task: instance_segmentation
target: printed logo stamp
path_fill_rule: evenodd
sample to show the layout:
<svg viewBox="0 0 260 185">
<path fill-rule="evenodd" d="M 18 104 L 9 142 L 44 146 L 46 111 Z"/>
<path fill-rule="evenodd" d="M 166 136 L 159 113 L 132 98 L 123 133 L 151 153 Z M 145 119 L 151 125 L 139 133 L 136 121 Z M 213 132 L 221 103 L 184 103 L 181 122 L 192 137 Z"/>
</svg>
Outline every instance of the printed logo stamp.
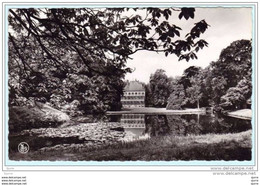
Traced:
<svg viewBox="0 0 260 185">
<path fill-rule="evenodd" d="M 23 154 L 27 153 L 29 151 L 29 147 L 28 143 L 24 142 L 21 142 L 18 146 L 18 151 Z"/>
</svg>

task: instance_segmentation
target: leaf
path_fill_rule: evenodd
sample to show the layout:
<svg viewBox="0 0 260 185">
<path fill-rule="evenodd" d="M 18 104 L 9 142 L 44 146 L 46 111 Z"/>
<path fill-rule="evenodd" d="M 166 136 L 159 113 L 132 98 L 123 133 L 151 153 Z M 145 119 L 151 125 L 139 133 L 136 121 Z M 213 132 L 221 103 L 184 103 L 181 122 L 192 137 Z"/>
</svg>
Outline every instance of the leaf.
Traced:
<svg viewBox="0 0 260 185">
<path fill-rule="evenodd" d="M 188 20 L 189 18 L 189 14 L 184 14 L 185 19 Z"/>
<path fill-rule="evenodd" d="M 163 11 L 163 14 L 166 19 L 167 21 L 169 17 L 168 11 L 167 13 L 167 9 Z"/>
<path fill-rule="evenodd" d="M 159 11 L 156 13 L 156 17 L 160 18 L 161 15 Z"/>
<path fill-rule="evenodd" d="M 183 13 L 181 12 L 178 17 L 180 18 L 178 19 L 182 19 L 183 15 Z"/>
<path fill-rule="evenodd" d="M 176 35 L 180 37 L 180 32 L 178 30 L 174 29 L 173 30 L 173 31 Z"/>
<path fill-rule="evenodd" d="M 182 17 L 183 16 L 185 16 L 183 17 L 187 20 L 190 18 L 194 18 L 194 14 L 195 10 L 194 8 L 181 8 L 181 13 L 179 14 L 182 14 L 182 16 L 179 15 L 180 20 Z"/>
<path fill-rule="evenodd" d="M 165 41 L 167 37 L 167 35 L 165 33 L 163 34 L 159 37 L 160 40 Z"/>
</svg>

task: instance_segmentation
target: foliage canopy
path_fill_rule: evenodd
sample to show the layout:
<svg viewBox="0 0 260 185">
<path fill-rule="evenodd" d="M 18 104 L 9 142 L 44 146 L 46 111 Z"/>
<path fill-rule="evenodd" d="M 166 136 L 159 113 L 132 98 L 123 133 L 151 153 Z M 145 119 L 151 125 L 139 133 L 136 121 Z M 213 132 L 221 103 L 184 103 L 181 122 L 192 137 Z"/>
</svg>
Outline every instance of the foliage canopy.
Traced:
<svg viewBox="0 0 260 185">
<path fill-rule="evenodd" d="M 103 8 L 99 9 L 83 8 L 71 8 L 49 9 L 45 8 L 41 9 L 30 8 L 28 9 L 10 9 L 8 18 L 9 24 L 9 73 L 10 105 L 19 105 L 29 99 L 33 99 L 50 102 L 57 107 L 63 107 L 67 104 L 73 102 L 73 106 L 77 106 L 81 109 L 86 109 L 91 112 L 96 111 L 103 111 L 109 109 L 115 110 L 120 108 L 120 96 L 123 90 L 124 84 L 122 80 L 126 72 L 131 72 L 130 68 L 126 67 L 126 60 L 131 59 L 131 55 L 141 50 L 159 52 L 163 52 L 166 56 L 173 54 L 188 61 L 191 59 L 197 58 L 195 53 L 207 45 L 206 41 L 199 38 L 209 26 L 204 19 L 194 24 L 193 28 L 187 33 L 185 37 L 181 37 L 181 28 L 171 22 L 172 16 L 176 15 L 180 19 L 186 19 L 194 18 L 195 8 Z"/>
<path fill-rule="evenodd" d="M 184 88 L 180 89 L 175 83 L 172 88 L 173 90 L 168 101 L 167 109 L 172 109 L 186 107 L 192 107 L 197 100 L 198 108 L 201 103 L 204 106 L 213 106 L 217 111 L 224 110 L 232 110 L 246 108 L 247 100 L 251 98 L 252 92 L 251 76 L 252 74 L 252 61 L 251 57 L 252 47 L 250 40 L 238 40 L 233 42 L 227 47 L 223 49 L 217 61 L 211 63 L 205 70 L 195 66 L 188 67 L 184 72 L 181 78 L 175 80 Z M 175 94 L 183 94 L 181 102 L 177 100 L 178 96 Z"/>
</svg>

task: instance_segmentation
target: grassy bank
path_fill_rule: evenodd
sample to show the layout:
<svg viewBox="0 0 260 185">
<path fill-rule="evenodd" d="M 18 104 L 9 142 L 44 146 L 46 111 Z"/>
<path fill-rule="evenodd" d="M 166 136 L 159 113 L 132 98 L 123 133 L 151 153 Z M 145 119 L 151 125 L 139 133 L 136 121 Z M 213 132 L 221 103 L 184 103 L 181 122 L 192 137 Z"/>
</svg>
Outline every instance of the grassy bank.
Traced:
<svg viewBox="0 0 260 185">
<path fill-rule="evenodd" d="M 242 110 L 238 110 L 230 112 L 227 113 L 228 116 L 242 119 L 251 120 L 252 118 L 252 110 L 250 109 L 240 109 Z"/>
<path fill-rule="evenodd" d="M 120 144 L 115 147 L 108 147 L 104 149 L 94 151 L 89 153 L 85 153 L 82 157 L 89 160 L 123 160 L 121 161 L 130 160 L 142 160 L 146 161 L 157 160 L 164 160 L 168 161 L 177 160 L 251 160 L 251 131 L 244 132 L 235 134 L 221 134 L 223 135 L 210 134 L 198 136 L 190 136 L 182 137 L 166 136 L 159 139 L 154 138 L 149 140 L 143 141 L 139 141 L 128 143 Z"/>
<path fill-rule="evenodd" d="M 155 161 L 159 160 L 164 161 L 187 160 L 251 160 L 251 130 L 245 132 L 230 134 L 209 134 L 197 136 L 166 136 L 158 138 L 152 138 L 148 140 L 130 142 L 128 143 L 121 143 L 104 146 L 97 148 L 78 148 L 71 146 L 69 150 L 65 150 L 55 149 L 43 152 L 38 151 L 25 154 L 14 153 L 10 156 L 11 160 L 69 160 L 76 161 L 80 160 L 89 161 L 93 160 L 96 161 L 135 161 L 139 160 L 144 161 Z"/>
</svg>

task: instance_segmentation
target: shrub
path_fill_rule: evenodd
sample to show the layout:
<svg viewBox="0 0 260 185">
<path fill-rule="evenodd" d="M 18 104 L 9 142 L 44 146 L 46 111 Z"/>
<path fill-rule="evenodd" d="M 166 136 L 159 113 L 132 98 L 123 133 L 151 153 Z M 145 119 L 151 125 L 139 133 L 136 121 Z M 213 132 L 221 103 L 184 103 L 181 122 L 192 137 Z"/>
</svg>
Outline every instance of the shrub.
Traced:
<svg viewBox="0 0 260 185">
<path fill-rule="evenodd" d="M 65 122 L 69 121 L 69 116 L 66 114 L 62 112 L 55 109 L 49 107 L 49 106 L 46 105 L 42 108 L 35 107 L 29 108 L 27 107 L 13 106 L 9 108 L 9 123 L 8 121 L 9 127 L 9 131 L 12 132 L 17 132 L 26 129 L 36 128 L 55 127 Z"/>
</svg>

